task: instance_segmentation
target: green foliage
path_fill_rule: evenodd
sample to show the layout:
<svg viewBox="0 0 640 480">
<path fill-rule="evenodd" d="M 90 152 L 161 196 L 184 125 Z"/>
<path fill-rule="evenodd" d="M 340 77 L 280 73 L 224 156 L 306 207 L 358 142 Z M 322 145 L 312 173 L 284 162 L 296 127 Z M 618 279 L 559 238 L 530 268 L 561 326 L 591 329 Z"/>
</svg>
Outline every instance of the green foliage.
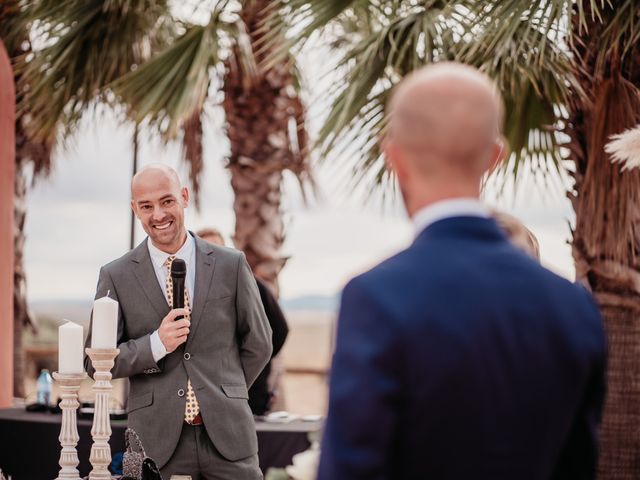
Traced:
<svg viewBox="0 0 640 480">
<path fill-rule="evenodd" d="M 59 126 L 69 131 L 75 127 L 83 112 L 97 98 L 107 102 L 111 99 L 103 95 L 105 86 L 130 71 L 147 57 L 156 43 L 163 40 L 173 27 L 166 0 L 43 0 L 35 2 L 24 2 L 20 20 L 30 27 L 34 53 L 16 59 L 16 68 L 28 91 L 19 113 L 30 115 L 30 127 L 35 135 L 41 138 L 51 138 Z"/>
<path fill-rule="evenodd" d="M 183 120 L 202 108 L 211 80 L 220 77 L 221 62 L 234 52 L 243 71 L 249 78 L 256 74 L 257 69 L 250 40 L 239 15 L 240 3 L 223 0 L 215 2 L 207 25 L 190 24 L 178 21 L 172 13 L 167 0 L 42 0 L 20 3 L 20 15 L 15 19 L 11 30 L 1 29 L 6 37 L 28 27 L 33 41 L 33 53 L 15 59 L 16 69 L 21 74 L 28 94 L 19 109 L 34 119 L 30 124 L 38 138 L 51 138 L 59 127 L 63 128 L 63 136 L 71 132 L 86 109 L 98 103 L 125 104 L 131 117 L 137 122 L 149 119 L 168 138 L 174 136 Z"/>
<path fill-rule="evenodd" d="M 244 81 L 250 83 L 259 75 L 252 42 L 240 12 L 254 1 L 217 0 L 213 2 L 196 1 L 190 3 L 201 12 L 210 11 L 209 21 L 203 25 L 181 21 L 173 10 L 185 7 L 181 3 L 162 0 L 7 0 L 7 4 L 0 7 L 0 20 L 11 19 L 0 24 L 0 36 L 18 46 L 28 33 L 32 47 L 14 59 L 16 71 L 21 83 L 20 91 L 24 93 L 18 112 L 32 137 L 48 144 L 67 138 L 74 130 L 85 111 L 101 104 L 124 105 L 128 116 L 137 123 L 147 122 L 167 140 L 173 139 L 181 129 L 186 131 L 189 119 L 193 135 L 183 135 L 191 148 L 184 149 L 186 162 L 192 166 L 192 180 L 196 195 L 202 162 L 202 146 L 194 145 L 201 141 L 202 112 L 212 83 L 218 88 L 224 79 L 224 60 L 231 60 Z"/>
<path fill-rule="evenodd" d="M 572 96 L 585 95 L 578 81 L 581 70 L 570 53 L 577 34 L 573 29 L 585 30 L 590 21 L 601 21 L 613 8 L 609 1 L 538 0 L 531 2 L 516 0 L 374 0 L 367 2 L 355 0 L 279 0 L 278 18 L 274 15 L 270 23 L 279 34 L 292 24 L 286 49 L 296 44 L 303 45 L 313 33 L 321 29 L 342 55 L 339 69 L 345 73 L 335 86 L 332 105 L 318 139 L 318 146 L 323 157 L 352 148 L 359 159 L 356 168 L 360 179 L 372 177 L 367 173 L 372 170 L 378 183 L 385 179 L 385 171 L 380 152 L 380 139 L 384 136 L 385 122 L 384 110 L 394 85 L 409 72 L 432 62 L 454 60 L 475 66 L 492 77 L 503 94 L 506 108 L 504 132 L 512 157 L 505 165 L 516 179 L 524 161 L 536 168 L 562 169 L 561 143 L 563 139 L 560 132 L 566 119 L 566 107 Z M 605 30 L 598 61 L 604 64 L 607 52 L 617 48 L 627 52 L 640 37 L 640 25 L 636 13 L 640 7 L 637 0 L 618 1 L 613 18 Z"/>
<path fill-rule="evenodd" d="M 207 95 L 211 79 L 216 77 L 222 60 L 230 54 L 230 46 L 235 45 L 240 64 L 247 75 L 254 76 L 257 69 L 249 39 L 237 15 L 228 17 L 231 12 L 225 10 L 229 2 L 219 2 L 211 15 L 209 23 L 205 25 L 187 25 L 185 32 L 159 53 L 140 67 L 115 81 L 110 86 L 115 92 L 131 109 L 131 115 L 138 122 L 147 119 L 156 124 L 167 137 L 174 136 L 185 118 L 197 111 L 201 110 Z"/>
</svg>

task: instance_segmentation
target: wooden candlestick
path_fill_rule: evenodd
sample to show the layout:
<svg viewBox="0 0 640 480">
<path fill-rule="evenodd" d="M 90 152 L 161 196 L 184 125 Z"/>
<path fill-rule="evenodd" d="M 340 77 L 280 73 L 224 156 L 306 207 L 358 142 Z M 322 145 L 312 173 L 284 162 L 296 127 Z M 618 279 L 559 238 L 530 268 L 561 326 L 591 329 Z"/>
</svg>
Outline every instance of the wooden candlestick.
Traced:
<svg viewBox="0 0 640 480">
<path fill-rule="evenodd" d="M 111 450 L 108 442 L 112 433 L 109 414 L 109 403 L 112 387 L 111 381 L 112 376 L 111 371 L 114 365 L 115 357 L 120 353 L 118 348 L 87 348 L 86 352 L 90 358 L 94 369 L 95 369 L 93 390 L 95 394 L 95 408 L 91 432 L 93 440 L 90 456 L 90 461 L 92 468 L 89 476 L 89 480 L 111 480 L 111 474 L 107 468 L 111 461 Z"/>
<path fill-rule="evenodd" d="M 62 418 L 61 431 L 59 436 L 59 440 L 62 447 L 59 463 L 61 468 L 57 480 L 80 480 L 79 472 L 77 468 L 79 461 L 76 447 L 79 440 L 79 436 L 77 426 L 77 408 L 79 407 L 78 394 L 81 383 L 87 376 L 85 372 L 73 374 L 54 372 L 53 376 L 60 388 L 62 400 L 60 404 L 62 411 Z"/>
</svg>

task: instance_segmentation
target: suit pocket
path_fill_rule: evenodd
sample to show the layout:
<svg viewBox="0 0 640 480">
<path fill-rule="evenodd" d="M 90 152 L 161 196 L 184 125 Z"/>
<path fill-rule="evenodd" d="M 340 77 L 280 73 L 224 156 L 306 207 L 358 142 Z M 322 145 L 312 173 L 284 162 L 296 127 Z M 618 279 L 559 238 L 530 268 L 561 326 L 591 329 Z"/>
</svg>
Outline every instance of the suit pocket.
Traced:
<svg viewBox="0 0 640 480">
<path fill-rule="evenodd" d="M 232 299 L 234 298 L 234 295 L 228 294 L 230 295 L 224 295 L 217 297 L 212 297 L 207 300 L 207 303 L 213 303 L 231 300 Z"/>
<path fill-rule="evenodd" d="M 130 413 L 134 411 L 147 406 L 152 405 L 153 401 L 153 392 L 147 392 L 149 393 L 142 394 L 128 399 L 127 412 Z"/>
<path fill-rule="evenodd" d="M 233 398 L 244 399 L 248 400 L 249 397 L 247 387 L 243 384 L 222 384 L 221 387 L 223 391 L 228 398 Z"/>
<path fill-rule="evenodd" d="M 231 296 L 222 296 L 224 297 L 212 298 L 208 298 L 205 302 L 203 306 L 203 311 L 206 311 L 208 309 L 214 309 L 221 306 L 228 306 L 226 305 L 231 304 L 235 297 Z"/>
</svg>

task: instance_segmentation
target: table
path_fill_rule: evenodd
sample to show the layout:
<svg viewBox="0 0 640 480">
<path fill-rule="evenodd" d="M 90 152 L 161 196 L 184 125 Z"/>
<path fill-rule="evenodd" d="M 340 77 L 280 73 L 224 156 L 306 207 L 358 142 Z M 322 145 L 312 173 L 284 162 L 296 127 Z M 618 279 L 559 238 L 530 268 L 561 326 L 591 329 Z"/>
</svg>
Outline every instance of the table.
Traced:
<svg viewBox="0 0 640 480">
<path fill-rule="evenodd" d="M 0 468 L 14 480 L 51 480 L 57 477 L 59 466 L 60 445 L 58 439 L 60 431 L 61 414 L 27 412 L 22 409 L 0 409 Z M 278 424 L 256 421 L 256 428 L 258 437 L 260 466 L 264 473 L 271 467 L 281 468 L 291 464 L 292 456 L 307 449 L 310 445 L 308 439 L 309 433 L 318 431 L 321 427 L 321 422 L 307 422 L 296 420 L 288 423 Z M 90 432 L 92 420 L 78 419 L 78 428 L 80 439 L 77 449 L 80 461 L 79 468 L 81 476 L 88 475 L 90 468 L 89 457 L 92 440 Z M 112 454 L 119 451 L 124 451 L 124 432 L 126 428 L 126 420 L 112 420 L 111 425 L 113 433 L 110 442 Z"/>
</svg>

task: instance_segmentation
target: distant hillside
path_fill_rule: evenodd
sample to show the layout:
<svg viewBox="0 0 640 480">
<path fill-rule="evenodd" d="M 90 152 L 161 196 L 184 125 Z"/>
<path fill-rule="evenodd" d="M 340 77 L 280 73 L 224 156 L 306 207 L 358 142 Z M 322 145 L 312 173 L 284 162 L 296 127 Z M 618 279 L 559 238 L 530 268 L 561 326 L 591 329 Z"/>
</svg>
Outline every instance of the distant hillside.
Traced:
<svg viewBox="0 0 640 480">
<path fill-rule="evenodd" d="M 48 323 L 60 324 L 64 319 L 72 321 L 81 325 L 86 328 L 88 326 L 92 305 L 92 301 L 68 299 L 66 300 L 56 300 L 36 301 L 30 302 L 30 308 L 37 321 Z M 338 295 L 307 295 L 288 299 L 281 300 L 282 309 L 288 312 L 300 311 L 317 312 L 321 312 L 331 314 L 336 312 L 339 304 L 339 299 Z"/>
<path fill-rule="evenodd" d="M 306 295 L 289 299 L 285 299 L 281 301 L 282 308 L 287 311 L 292 310 L 319 311 L 332 312 L 337 311 L 339 304 L 339 295 Z"/>
<path fill-rule="evenodd" d="M 84 300 L 50 300 L 48 301 L 40 301 L 30 302 L 29 306 L 32 313 L 35 317 L 37 322 L 53 322 L 59 324 L 65 320 L 69 320 L 79 324 L 86 328 L 88 326 L 93 302 Z"/>
</svg>

